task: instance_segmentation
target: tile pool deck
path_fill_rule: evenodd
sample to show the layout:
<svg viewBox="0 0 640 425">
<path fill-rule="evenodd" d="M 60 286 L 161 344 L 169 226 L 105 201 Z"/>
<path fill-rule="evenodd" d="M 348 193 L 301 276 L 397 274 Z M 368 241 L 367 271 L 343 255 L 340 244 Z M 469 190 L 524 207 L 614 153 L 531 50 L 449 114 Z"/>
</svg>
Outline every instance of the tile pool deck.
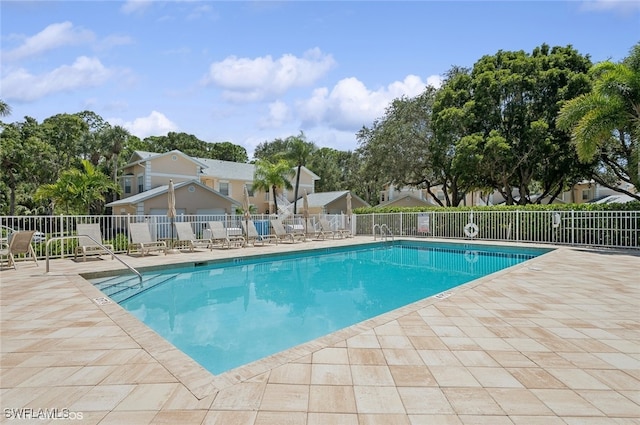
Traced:
<svg viewBox="0 0 640 425">
<path fill-rule="evenodd" d="M 45 273 L 45 264 L 18 263 L 18 270 L 0 271 L 0 423 L 61 423 L 65 420 L 12 420 L 25 409 L 56 409 L 83 418 L 70 423 L 128 424 L 323 425 L 526 424 L 640 424 L 640 252 L 591 251 L 560 247 L 555 251 L 449 291 L 451 295 L 442 299 L 431 297 L 303 345 L 218 376 L 213 376 L 114 303 L 99 305 L 94 299 L 104 296 L 77 273 L 120 269 L 123 265 L 106 257 L 77 263 L 69 259 L 51 260 L 51 273 Z M 371 242 L 371 236 L 351 239 L 145 257 L 123 257 L 135 267 Z"/>
</svg>

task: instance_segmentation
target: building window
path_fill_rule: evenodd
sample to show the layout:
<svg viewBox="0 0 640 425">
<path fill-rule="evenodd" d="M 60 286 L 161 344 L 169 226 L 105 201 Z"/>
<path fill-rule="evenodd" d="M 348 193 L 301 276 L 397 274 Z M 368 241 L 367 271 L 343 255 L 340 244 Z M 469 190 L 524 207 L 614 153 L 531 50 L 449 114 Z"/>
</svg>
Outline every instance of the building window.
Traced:
<svg viewBox="0 0 640 425">
<path fill-rule="evenodd" d="M 253 186 L 250 184 L 246 184 L 245 186 L 247 190 L 249 196 L 252 197 L 254 196 Z"/>
<path fill-rule="evenodd" d="M 131 177 L 125 177 L 124 180 L 124 193 L 126 194 L 130 194 L 132 191 L 132 181 Z"/>
<path fill-rule="evenodd" d="M 138 193 L 142 193 L 144 191 L 143 176 L 141 175 L 137 177 Z"/>
<path fill-rule="evenodd" d="M 219 185 L 219 192 L 224 195 L 227 196 L 229 196 L 229 183 L 227 182 L 220 182 Z"/>
<path fill-rule="evenodd" d="M 443 191 L 438 191 L 437 194 L 437 198 L 442 201 L 444 201 L 445 200 L 445 196 Z"/>
<path fill-rule="evenodd" d="M 583 189 L 582 192 L 582 200 L 589 200 L 590 198 L 590 189 Z"/>
</svg>

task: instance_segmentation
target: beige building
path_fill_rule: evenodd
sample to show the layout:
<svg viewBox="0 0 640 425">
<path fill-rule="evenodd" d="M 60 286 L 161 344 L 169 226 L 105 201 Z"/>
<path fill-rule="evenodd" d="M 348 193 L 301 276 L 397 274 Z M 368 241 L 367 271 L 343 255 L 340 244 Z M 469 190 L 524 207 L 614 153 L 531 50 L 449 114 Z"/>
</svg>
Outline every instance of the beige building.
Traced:
<svg viewBox="0 0 640 425">
<path fill-rule="evenodd" d="M 255 165 L 251 164 L 191 157 L 177 150 L 161 154 L 141 151 L 134 152 L 128 164 L 123 167 L 123 174 L 120 180 L 122 192 L 121 199 L 106 205 L 112 208 L 112 214 L 163 215 L 167 209 L 167 193 L 169 180 L 173 180 L 176 190 L 176 207 L 178 214 L 233 214 L 242 203 L 245 186 L 248 190 L 250 203 L 255 207 L 255 213 L 274 212 L 274 205 L 271 193 L 253 190 Z M 300 175 L 299 198 L 304 192 L 315 193 L 315 182 L 321 178 L 303 166 Z M 294 200 L 294 190 L 285 190 L 277 196 L 281 214 L 287 209 L 291 210 Z M 290 182 L 294 187 L 296 179 L 294 174 Z"/>
</svg>

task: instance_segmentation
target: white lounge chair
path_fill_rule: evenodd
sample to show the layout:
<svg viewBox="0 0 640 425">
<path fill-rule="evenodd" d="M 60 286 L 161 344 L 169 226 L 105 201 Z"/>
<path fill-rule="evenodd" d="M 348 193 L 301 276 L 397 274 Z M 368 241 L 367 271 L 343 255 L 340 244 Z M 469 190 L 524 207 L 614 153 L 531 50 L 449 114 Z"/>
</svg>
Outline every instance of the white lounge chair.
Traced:
<svg viewBox="0 0 640 425">
<path fill-rule="evenodd" d="M 332 227 L 326 218 L 320 218 L 319 220 L 322 231 L 328 234 L 332 234 L 334 238 L 338 236 L 341 238 L 350 236 L 351 234 L 352 233 L 348 230 L 344 229 L 333 230 Z"/>
<path fill-rule="evenodd" d="M 220 243 L 223 249 L 226 245 L 228 249 L 233 246 L 240 247 L 245 245 L 245 238 L 241 235 L 229 235 L 227 230 L 221 221 L 210 221 L 209 224 L 209 228 L 211 232 L 212 238 L 211 236 L 212 245 L 215 245 L 216 243 Z"/>
<path fill-rule="evenodd" d="M 205 248 L 212 249 L 212 240 L 204 238 L 200 239 L 197 238 L 189 222 L 174 222 L 177 234 L 178 242 L 186 244 L 192 253 L 196 248 Z"/>
<path fill-rule="evenodd" d="M 16 270 L 15 256 L 22 254 L 26 256 L 30 256 L 33 261 L 38 265 L 36 254 L 31 243 L 34 237 L 35 231 L 14 231 L 8 237 L 8 241 L 2 244 L 6 246 L 6 248 L 0 249 L 0 257 L 7 257 L 7 267 L 12 267 Z"/>
<path fill-rule="evenodd" d="M 269 234 L 267 235 L 260 235 L 257 231 L 255 225 L 252 220 L 246 221 L 243 220 L 241 223 L 243 229 L 246 236 L 246 243 L 252 243 L 253 247 L 257 243 L 263 244 L 266 242 L 272 243 L 273 242 L 278 243 L 278 239 L 277 236 Z"/>
<path fill-rule="evenodd" d="M 131 241 L 128 246 L 127 252 L 128 256 L 133 250 L 139 250 L 142 256 L 144 256 L 146 252 L 148 254 L 153 251 L 163 251 L 166 256 L 167 252 L 167 247 L 166 242 L 153 240 L 150 232 L 148 223 L 129 223 L 129 235 Z"/>
<path fill-rule="evenodd" d="M 83 262 L 86 262 L 86 254 L 96 254 L 100 255 L 105 254 L 110 254 L 112 259 L 114 258 L 113 254 L 114 248 L 112 244 L 104 244 L 99 224 L 95 223 L 93 224 L 77 224 L 76 228 L 78 237 L 78 245 L 75 250 L 74 260 L 77 259 L 78 254 L 81 253 L 83 257 Z"/>
<path fill-rule="evenodd" d="M 334 231 L 325 231 L 322 226 L 317 229 L 310 217 L 307 221 L 307 235 L 314 239 L 320 239 L 325 240 L 328 236 L 335 237 Z"/>
<path fill-rule="evenodd" d="M 270 221 L 274 231 L 275 235 L 279 241 L 287 241 L 293 243 L 297 240 L 303 241 L 306 240 L 306 235 L 302 232 L 295 231 L 287 232 L 281 220 L 277 219 L 273 219 Z"/>
</svg>

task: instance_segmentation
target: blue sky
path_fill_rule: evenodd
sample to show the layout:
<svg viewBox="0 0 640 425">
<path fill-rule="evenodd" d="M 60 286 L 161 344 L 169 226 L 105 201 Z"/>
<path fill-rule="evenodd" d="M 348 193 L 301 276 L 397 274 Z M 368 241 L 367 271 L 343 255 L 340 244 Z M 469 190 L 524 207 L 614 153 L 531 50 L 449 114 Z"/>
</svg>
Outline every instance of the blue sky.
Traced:
<svg viewBox="0 0 640 425">
<path fill-rule="evenodd" d="M 621 60 L 640 39 L 640 0 L 551 1 L 443 2 L 429 1 L 331 1 L 229 2 L 207 1 L 1 1 L 1 63 L 0 97 L 13 108 L 7 122 L 22 121 L 26 115 L 41 120 L 56 114 L 92 110 L 114 125 L 121 125 L 140 138 L 174 131 L 190 133 L 207 142 L 229 141 L 245 147 L 250 157 L 256 144 L 304 132 L 315 144 L 349 151 L 357 147 L 356 132 L 382 116 L 391 99 L 420 94 L 427 84 L 439 85 L 441 75 L 454 65 L 471 67 L 480 57 L 502 50 L 522 50 L 529 52 L 544 42 L 552 46 L 570 44 L 594 61 Z"/>
</svg>

